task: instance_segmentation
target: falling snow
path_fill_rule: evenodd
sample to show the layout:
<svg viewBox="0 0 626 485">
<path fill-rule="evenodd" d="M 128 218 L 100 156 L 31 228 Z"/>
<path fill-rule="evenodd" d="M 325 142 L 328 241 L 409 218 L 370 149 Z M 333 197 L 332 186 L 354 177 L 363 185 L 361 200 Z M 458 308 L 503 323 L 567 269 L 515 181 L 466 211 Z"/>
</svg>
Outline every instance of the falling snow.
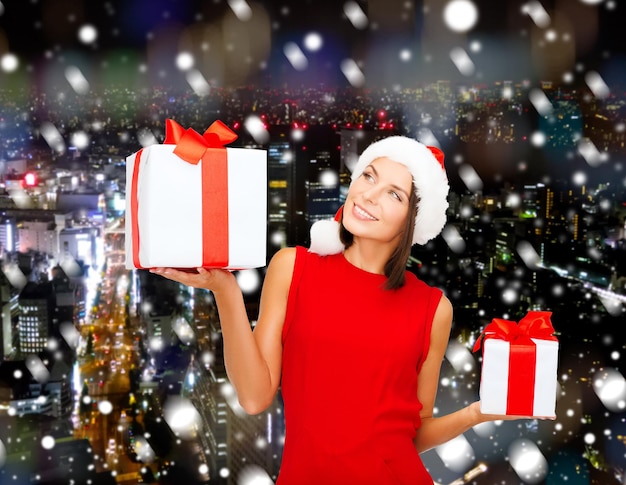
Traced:
<svg viewBox="0 0 626 485">
<path fill-rule="evenodd" d="M 77 165 L 94 145 L 122 153 L 163 142 L 162 119 L 173 115 L 204 128 L 208 118 L 222 117 L 233 105 L 238 112 L 227 121 L 260 146 L 268 142 L 273 124 L 291 125 L 288 136 L 293 143 L 307 145 L 310 125 L 328 123 L 357 132 L 402 126 L 425 143 L 444 147 L 451 181 L 462 195 L 449 207 L 455 218 L 441 233 L 448 257 L 431 261 L 431 246 L 419 250 L 414 268 L 421 278 L 444 288 L 455 307 L 455 326 L 442 368 L 437 414 L 449 413 L 475 400 L 480 380 L 481 358 L 470 351 L 482 327 L 495 317 L 513 318 L 530 307 L 556 306 L 555 324 L 561 344 L 556 420 L 494 421 L 479 425 L 423 456 L 438 483 L 591 483 L 591 475 L 605 474 L 593 483 L 624 483 L 626 456 L 626 388 L 623 334 L 625 282 L 616 277 L 602 287 L 592 282 L 598 265 L 624 269 L 615 256 L 623 239 L 624 213 L 615 196 L 626 187 L 624 168 L 624 89 L 618 84 L 625 70 L 623 40 L 611 42 L 604 30 L 619 38 L 612 19 L 624 17 L 623 5 L 611 0 L 529 1 L 514 5 L 463 0 L 439 2 L 400 2 L 387 9 L 383 3 L 344 1 L 308 8 L 288 2 L 277 7 L 243 0 L 203 2 L 81 2 L 66 11 L 42 12 L 43 2 L 0 2 L 0 88 L 16 89 L 2 115 L 3 152 L 1 161 L 23 158 L 39 142 L 56 158 L 73 155 Z M 53 380 L 53 364 L 64 345 L 78 352 L 86 345 L 72 322 L 63 322 L 57 336 L 46 341 L 51 360 L 30 355 L 10 377 L 43 386 Z M 173 387 L 162 411 L 162 420 L 179 448 L 206 431 L 198 402 L 173 396 Z M 0 471 L 11 470 L 12 477 L 0 476 L 0 483 L 19 483 L 28 475 L 13 463 L 29 462 L 23 449 L 30 435 L 21 435 L 13 428 L 0 432 Z M 266 485 L 276 479 L 256 464 L 213 470 L 204 462 L 186 467 L 199 475 L 235 479 L 239 485 Z M 495 224 L 502 238 L 516 234 L 522 218 L 533 218 L 532 232 L 559 242 L 563 254 L 550 254 L 527 233 L 515 246 L 490 237 Z M 532 199 L 538 194 L 575 199 L 570 210 L 561 214 L 535 214 Z M 99 396 L 95 382 L 76 404 L 106 417 L 115 415 L 117 403 Z M 135 438 L 138 461 L 144 468 L 154 464 L 159 450 L 151 433 L 141 429 Z M 172 331 L 185 348 L 195 346 L 197 322 L 183 317 L 172 320 Z M 2 259 L 2 271 L 10 286 L 21 291 L 32 277 L 13 261 Z M 258 297 L 263 278 L 260 270 L 237 271 L 237 281 L 244 295 Z M 230 382 L 219 382 L 219 393 L 225 404 L 224 413 L 247 419 Z M 43 457 L 53 456 L 64 441 L 47 432 L 27 446 Z M 11 204 L 20 211 L 33 208 L 33 197 L 22 187 L 6 187 Z M 605 221 L 621 216 L 621 231 L 606 236 L 608 248 L 598 246 Z M 197 354 L 197 363 L 213 372 L 221 354 L 213 349 Z M 116 476 L 106 460 L 89 449 L 92 464 L 68 462 L 68 466 L 104 468 Z M 70 278 L 81 273 L 77 261 L 69 256 L 58 263 Z M 337 186 L 341 174 L 331 170 L 319 173 L 319 182 L 327 187 Z M 252 438 L 252 447 L 265 451 L 276 445 L 263 435 Z M 588 247 L 577 262 L 567 248 L 574 239 Z M 269 233 L 269 243 L 277 248 L 287 243 L 284 232 Z M 159 336 L 145 343 L 151 351 L 160 352 L 168 344 Z M 39 94 L 32 106 L 16 88 L 21 86 Z M 24 418 L 13 404 L 5 410 L 12 423 Z M 496 83 L 497 101 L 486 99 L 484 87 Z M 99 93 L 110 79 L 122 84 L 123 89 Z M 583 222 L 592 229 L 584 242 L 578 233 Z M 496 196 L 487 195 L 494 182 L 506 187 Z M 491 244 L 495 256 L 487 259 L 479 249 Z M 566 179 L 567 190 L 553 191 L 558 179 Z M 147 386 L 157 369 L 147 370 L 142 379 Z M 149 314 L 153 305 L 144 301 L 138 312 Z M 113 132 L 120 147 L 102 141 Z M 357 160 L 348 153 L 344 163 L 349 170 Z M 475 290 L 484 296 L 477 302 L 466 297 Z M 419 29 L 419 36 L 392 35 Z M 189 371 L 185 383 L 192 385 L 196 373 Z M 601 135 L 590 136 L 588 128 L 602 129 Z M 325 87 L 311 95 L 307 90 L 320 84 Z M 247 87 L 231 94 L 229 87 Z M 27 476 L 34 484 L 42 477 Z"/>
</svg>

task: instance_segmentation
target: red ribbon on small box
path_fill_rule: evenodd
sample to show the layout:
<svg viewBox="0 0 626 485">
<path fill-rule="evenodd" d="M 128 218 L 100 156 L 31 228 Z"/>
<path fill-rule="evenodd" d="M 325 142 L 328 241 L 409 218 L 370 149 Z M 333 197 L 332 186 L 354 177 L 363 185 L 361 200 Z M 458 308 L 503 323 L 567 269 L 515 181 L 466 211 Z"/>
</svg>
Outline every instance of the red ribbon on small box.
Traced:
<svg viewBox="0 0 626 485">
<path fill-rule="evenodd" d="M 474 345 L 473 352 L 479 351 L 483 340 L 493 338 L 510 342 L 507 402 L 507 415 L 532 415 L 534 396 L 536 364 L 536 343 L 531 339 L 551 340 L 556 341 L 555 331 L 550 320 L 552 312 L 540 311 L 530 311 L 517 323 L 512 321 L 496 318 L 486 326 Z"/>
<path fill-rule="evenodd" d="M 167 118 L 165 144 L 173 144 L 177 146 L 172 152 L 188 163 L 196 165 L 202 160 L 202 231 L 203 243 L 202 266 L 224 267 L 228 266 L 229 251 L 228 230 L 228 176 L 226 144 L 230 143 L 237 139 L 237 135 L 222 122 L 218 120 L 212 123 L 202 135 L 190 128 L 185 129 L 173 120 Z M 138 204 L 137 194 L 141 149 L 136 154 L 131 187 L 131 211 L 133 263 L 138 268 L 142 268 L 139 257 Z M 211 244 L 206 243 L 210 240 Z"/>
</svg>

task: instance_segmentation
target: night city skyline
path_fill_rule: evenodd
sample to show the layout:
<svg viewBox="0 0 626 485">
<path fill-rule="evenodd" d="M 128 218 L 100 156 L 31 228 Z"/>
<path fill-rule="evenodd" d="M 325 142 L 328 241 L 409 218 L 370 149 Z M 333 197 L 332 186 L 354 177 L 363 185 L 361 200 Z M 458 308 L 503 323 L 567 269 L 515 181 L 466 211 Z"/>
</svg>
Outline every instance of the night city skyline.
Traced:
<svg viewBox="0 0 626 485">
<path fill-rule="evenodd" d="M 183 287 L 145 271 L 124 269 L 125 158 L 143 147 L 163 142 L 166 118 L 200 132 L 219 119 L 239 135 L 233 146 L 268 150 L 268 259 L 283 245 L 307 245 L 311 222 L 332 216 L 345 197 L 351 166 L 367 142 L 391 134 L 404 134 L 443 148 L 451 189 L 447 224 L 439 238 L 412 250 L 407 269 L 442 290 L 454 307 L 453 329 L 440 377 L 436 413 L 447 414 L 477 399 L 481 358 L 471 350 L 482 328 L 495 317 L 518 321 L 530 310 L 550 311 L 560 344 L 556 419 L 487 423 L 422 456 L 437 485 L 626 484 L 626 350 L 620 331 L 626 309 L 626 45 L 622 23 L 625 6 L 613 0 L 525 1 L 298 1 L 144 0 L 96 2 L 92 1 L 0 2 L 0 303 L 2 307 L 0 385 L 0 483 L 57 484 L 171 483 L 256 485 L 273 483 L 279 470 L 284 432 L 280 394 L 267 411 L 253 417 L 243 414 L 225 373 L 218 315 L 210 292 Z M 265 267 L 238 272 L 251 324 L 255 323 Z"/>
</svg>

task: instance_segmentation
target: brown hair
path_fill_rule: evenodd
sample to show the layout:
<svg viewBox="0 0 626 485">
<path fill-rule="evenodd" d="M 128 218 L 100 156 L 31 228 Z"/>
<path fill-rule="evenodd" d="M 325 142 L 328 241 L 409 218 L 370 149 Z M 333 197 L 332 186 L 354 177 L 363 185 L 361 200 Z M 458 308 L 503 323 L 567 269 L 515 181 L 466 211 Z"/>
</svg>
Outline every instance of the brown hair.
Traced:
<svg viewBox="0 0 626 485">
<path fill-rule="evenodd" d="M 405 274 L 407 262 L 409 258 L 411 250 L 416 218 L 418 210 L 419 201 L 414 184 L 412 184 L 412 189 L 409 196 L 409 209 L 405 226 L 399 243 L 386 263 L 384 269 L 384 273 L 387 278 L 385 285 L 385 289 L 390 290 L 401 288 L 405 282 Z M 352 245 L 354 241 L 354 235 L 347 230 L 343 224 L 343 212 L 342 214 L 339 231 L 340 239 L 346 249 Z"/>
</svg>

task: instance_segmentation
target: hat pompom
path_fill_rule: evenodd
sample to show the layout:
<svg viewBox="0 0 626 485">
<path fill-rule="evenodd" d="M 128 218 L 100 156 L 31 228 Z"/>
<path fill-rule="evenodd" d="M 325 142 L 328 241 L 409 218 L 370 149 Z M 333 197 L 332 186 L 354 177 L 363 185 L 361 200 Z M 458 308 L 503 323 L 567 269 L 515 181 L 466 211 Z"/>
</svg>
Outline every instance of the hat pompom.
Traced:
<svg viewBox="0 0 626 485">
<path fill-rule="evenodd" d="M 339 222 L 332 219 L 316 221 L 311 227 L 310 232 L 310 239 L 311 239 L 309 251 L 323 256 L 341 253 L 344 249 L 344 245 L 341 241 L 339 234 Z"/>
</svg>

